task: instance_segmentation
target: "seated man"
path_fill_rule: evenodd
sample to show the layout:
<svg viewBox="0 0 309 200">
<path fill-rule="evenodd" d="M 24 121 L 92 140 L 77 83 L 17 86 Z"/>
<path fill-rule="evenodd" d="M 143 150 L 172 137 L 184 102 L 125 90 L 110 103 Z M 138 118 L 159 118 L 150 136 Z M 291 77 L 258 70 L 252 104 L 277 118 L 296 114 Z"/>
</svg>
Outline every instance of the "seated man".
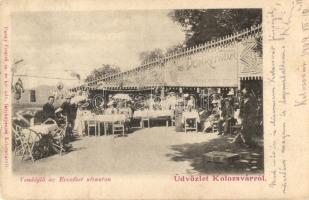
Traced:
<svg viewBox="0 0 309 200">
<path fill-rule="evenodd" d="M 104 113 L 107 114 L 117 114 L 117 109 L 115 108 L 116 104 L 116 102 L 112 101 L 107 104 L 108 108 L 106 109 Z"/>
<path fill-rule="evenodd" d="M 71 97 L 73 96 L 67 95 L 66 98 L 65 102 L 54 112 L 59 113 L 66 117 L 67 123 L 67 129 L 65 134 L 65 138 L 64 140 L 67 144 L 73 135 L 73 130 L 75 122 L 77 108 L 75 104 L 71 104 Z"/>
<path fill-rule="evenodd" d="M 234 122 L 233 118 L 234 112 L 233 108 L 230 104 L 229 100 L 227 99 L 225 99 L 223 103 L 222 110 L 219 122 L 218 123 L 219 131 L 219 135 L 223 134 L 223 135 L 228 133 L 230 129 L 231 123 L 232 122 Z"/>
<path fill-rule="evenodd" d="M 50 96 L 48 97 L 48 101 L 47 103 L 43 105 L 43 119 L 44 117 L 43 121 L 44 121 L 50 118 L 55 120 L 56 116 L 55 113 L 55 109 L 53 105 L 55 98 L 54 96 Z"/>
</svg>

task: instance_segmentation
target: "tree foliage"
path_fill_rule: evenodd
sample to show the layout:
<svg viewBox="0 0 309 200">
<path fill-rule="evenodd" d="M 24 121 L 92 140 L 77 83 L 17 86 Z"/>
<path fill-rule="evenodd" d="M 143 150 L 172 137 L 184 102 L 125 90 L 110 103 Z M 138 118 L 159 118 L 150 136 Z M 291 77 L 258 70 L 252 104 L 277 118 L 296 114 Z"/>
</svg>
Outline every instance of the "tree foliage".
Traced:
<svg viewBox="0 0 309 200">
<path fill-rule="evenodd" d="M 113 74 L 121 72 L 120 67 L 113 65 L 108 64 L 104 64 L 100 67 L 95 69 L 86 77 L 85 81 L 90 81 L 94 78 L 96 78 L 109 74 Z"/>
<path fill-rule="evenodd" d="M 262 20 L 262 13 L 261 9 L 194 9 L 182 9 L 178 10 L 174 10 L 169 13 L 169 17 L 176 23 L 180 25 L 185 33 L 186 38 L 183 44 L 176 45 L 169 48 L 164 52 L 160 49 L 156 49 L 140 53 L 140 59 L 141 63 L 147 62 L 149 60 L 156 58 L 160 58 L 172 52 L 174 52 L 185 47 L 191 47 L 197 45 L 202 44 L 208 41 L 212 40 L 241 31 L 247 28 L 261 24 Z M 263 48 L 259 47 L 255 50 L 261 54 Z M 258 41 L 262 38 L 257 38 Z"/>
<path fill-rule="evenodd" d="M 184 10 L 174 10 L 169 13 L 169 17 L 175 22 L 181 25 L 186 35 L 186 39 L 185 43 L 187 47 L 191 47 L 224 36 L 231 34 L 261 23 L 262 21 L 262 14 L 261 9 L 206 9 L 202 10 L 192 9 L 188 9 Z"/>
<path fill-rule="evenodd" d="M 150 51 L 144 51 L 139 54 L 139 61 L 140 59 L 141 63 L 144 63 L 148 61 L 153 59 L 160 58 L 164 57 L 164 54 L 162 50 L 158 48 L 155 49 Z"/>
</svg>

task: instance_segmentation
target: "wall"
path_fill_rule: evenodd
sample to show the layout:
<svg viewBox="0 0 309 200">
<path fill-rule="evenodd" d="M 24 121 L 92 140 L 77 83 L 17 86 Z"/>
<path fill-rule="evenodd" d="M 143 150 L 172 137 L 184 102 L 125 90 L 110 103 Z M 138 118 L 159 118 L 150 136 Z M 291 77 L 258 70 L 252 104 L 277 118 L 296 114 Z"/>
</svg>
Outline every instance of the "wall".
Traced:
<svg viewBox="0 0 309 200">
<path fill-rule="evenodd" d="M 24 93 L 22 93 L 21 98 L 18 100 L 14 99 L 14 98 L 12 99 L 13 105 L 21 105 L 25 104 L 30 105 L 28 104 L 35 106 L 41 106 L 47 102 L 49 96 L 54 95 L 54 91 L 56 91 L 56 88 L 53 86 L 46 86 L 42 85 L 35 88 L 29 89 L 25 89 Z M 30 102 L 30 90 L 35 90 L 36 100 L 36 102 Z M 58 105 L 58 101 L 63 101 L 59 99 L 55 103 L 55 105 Z"/>
</svg>

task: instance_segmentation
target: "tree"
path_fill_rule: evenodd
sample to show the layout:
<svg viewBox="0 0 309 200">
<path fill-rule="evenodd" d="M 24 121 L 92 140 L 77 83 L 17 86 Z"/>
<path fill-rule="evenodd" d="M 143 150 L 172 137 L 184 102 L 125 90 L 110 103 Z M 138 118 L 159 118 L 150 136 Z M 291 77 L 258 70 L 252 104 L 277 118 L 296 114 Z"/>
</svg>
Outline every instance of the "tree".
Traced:
<svg viewBox="0 0 309 200">
<path fill-rule="evenodd" d="M 139 54 L 139 58 L 142 64 L 145 63 L 150 60 L 158 58 L 163 58 L 164 56 L 164 54 L 162 50 L 158 48 L 155 49 L 150 51 L 146 51 L 142 52 Z"/>
<path fill-rule="evenodd" d="M 121 72 L 120 67 L 113 65 L 107 64 L 103 64 L 102 67 L 97 68 L 92 71 L 91 74 L 86 77 L 85 81 L 89 82 L 90 81 L 95 78 L 96 78 L 109 74 L 113 74 Z"/>
<path fill-rule="evenodd" d="M 231 34 L 261 23 L 262 21 L 262 13 L 261 9 L 206 9 L 202 10 L 192 9 L 188 9 L 184 10 L 174 10 L 169 13 L 169 17 L 175 22 L 181 25 L 186 35 L 186 39 L 185 43 L 187 47 L 191 47 L 196 45 L 201 44 L 214 39 Z"/>
<path fill-rule="evenodd" d="M 177 44 L 179 45 L 175 45 L 170 47 L 166 49 L 166 51 L 165 55 L 167 55 L 171 53 L 176 52 L 186 47 L 186 45 L 184 44 Z"/>
<path fill-rule="evenodd" d="M 162 51 L 164 50 L 158 48 L 154 49 L 155 50 L 141 52 L 139 55 L 139 58 L 142 64 L 143 64 L 150 60 L 154 59 L 163 58 L 169 54 L 173 52 L 178 51 L 185 47 L 187 45 L 180 44 L 176 44 L 178 45 L 171 46 L 165 49 L 165 51 Z"/>
</svg>

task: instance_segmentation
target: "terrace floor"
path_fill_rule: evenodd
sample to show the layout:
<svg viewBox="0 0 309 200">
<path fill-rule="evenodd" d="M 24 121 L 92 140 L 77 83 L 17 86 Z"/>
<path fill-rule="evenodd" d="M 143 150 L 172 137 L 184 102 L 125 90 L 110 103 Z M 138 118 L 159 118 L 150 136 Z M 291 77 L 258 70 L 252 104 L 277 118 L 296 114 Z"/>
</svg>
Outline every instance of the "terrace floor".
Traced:
<svg viewBox="0 0 309 200">
<path fill-rule="evenodd" d="M 61 156 L 57 155 L 53 155 L 42 159 L 37 160 L 33 163 L 30 161 L 21 161 L 20 157 L 15 157 L 13 161 L 13 172 L 17 174 L 53 175 L 62 174 L 89 174 L 93 175 L 132 174 L 146 175 L 157 174 L 168 174 L 166 175 L 185 174 L 195 175 L 202 174 L 210 174 L 263 173 L 264 160 L 263 155 L 263 147 L 248 148 L 236 143 L 230 145 L 228 136 L 219 136 L 215 133 L 187 132 L 175 132 L 175 127 L 153 127 L 151 128 L 137 129 L 125 137 L 111 136 L 102 136 L 80 137 L 71 143 L 73 146 L 72 151 L 66 153 Z M 207 162 L 205 160 L 203 154 L 212 151 L 223 151 L 237 153 L 241 155 L 241 159 L 233 163 L 228 164 Z"/>
</svg>

